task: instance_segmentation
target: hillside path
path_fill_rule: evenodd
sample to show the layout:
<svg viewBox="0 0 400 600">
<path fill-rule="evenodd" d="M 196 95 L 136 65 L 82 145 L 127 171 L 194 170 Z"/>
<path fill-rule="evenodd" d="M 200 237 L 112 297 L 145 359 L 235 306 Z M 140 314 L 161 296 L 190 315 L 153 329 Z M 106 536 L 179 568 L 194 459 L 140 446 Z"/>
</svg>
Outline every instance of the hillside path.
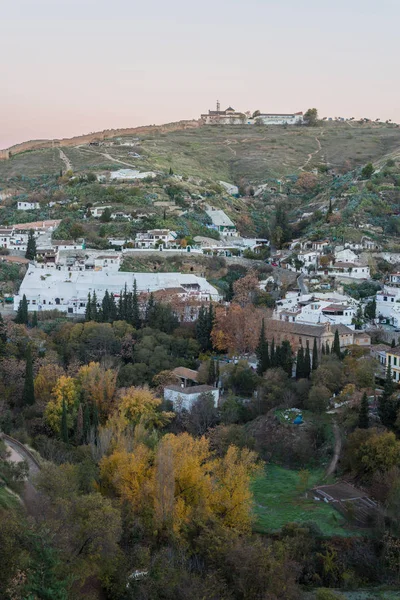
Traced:
<svg viewBox="0 0 400 600">
<path fill-rule="evenodd" d="M 305 168 L 309 163 L 312 159 L 312 158 L 322 151 L 322 146 L 320 140 L 317 135 L 316 137 L 315 135 L 315 142 L 316 140 L 318 146 L 317 150 L 311 153 L 309 153 L 306 162 L 300 167 L 299 168 L 300 171 L 304 171 Z M 321 138 L 324 134 L 324 131 L 322 129 L 319 135 L 320 135 Z"/>
<path fill-rule="evenodd" d="M 69 159 L 64 152 L 60 149 L 59 150 L 60 158 L 64 163 L 67 171 L 73 171 L 72 164 Z"/>
<path fill-rule="evenodd" d="M 40 512 L 40 508 L 39 493 L 36 489 L 32 481 L 39 472 L 40 470 L 40 466 L 38 462 L 32 454 L 23 444 L 3 433 L 1 436 L 7 447 L 10 452 L 9 460 L 15 463 L 19 463 L 25 460 L 27 462 L 29 470 L 27 478 L 24 485 L 24 489 L 21 498 L 29 514 L 36 515 Z"/>
<path fill-rule="evenodd" d="M 81 151 L 94 153 L 95 154 L 100 155 L 113 162 L 119 163 L 123 165 L 128 166 L 134 169 L 137 169 L 137 165 L 133 165 L 132 163 L 128 163 L 126 162 L 113 157 L 108 153 L 99 152 L 92 150 L 87 149 L 89 148 L 83 148 L 82 146 L 78 146 L 78 147 Z"/>
<path fill-rule="evenodd" d="M 331 475 L 335 472 L 340 455 L 342 446 L 342 439 L 339 426 L 336 422 L 333 422 L 333 431 L 335 439 L 334 454 L 332 459 L 326 471 L 325 477 L 327 477 Z"/>
</svg>

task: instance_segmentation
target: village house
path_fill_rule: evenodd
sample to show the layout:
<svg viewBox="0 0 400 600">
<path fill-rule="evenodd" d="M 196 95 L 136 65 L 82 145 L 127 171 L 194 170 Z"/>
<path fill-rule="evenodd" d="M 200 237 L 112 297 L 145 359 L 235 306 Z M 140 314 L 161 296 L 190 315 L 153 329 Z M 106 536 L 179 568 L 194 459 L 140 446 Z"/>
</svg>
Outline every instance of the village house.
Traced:
<svg viewBox="0 0 400 600">
<path fill-rule="evenodd" d="M 172 245 L 176 245 L 177 232 L 172 231 L 165 229 L 155 229 L 153 230 L 149 230 L 144 233 L 137 233 L 135 240 L 135 247 L 138 248 L 152 249 L 157 248 L 167 248 Z"/>
<path fill-rule="evenodd" d="M 33 202 L 25 201 L 18 201 L 17 206 L 17 210 L 21 210 L 25 211 L 36 210 L 40 209 L 40 205 L 39 202 L 31 201 Z"/>
<path fill-rule="evenodd" d="M 257 124 L 260 123 L 264 125 L 301 125 L 304 121 L 303 112 L 298 112 L 296 113 L 269 113 L 271 114 L 261 113 L 256 116 L 252 122 Z"/>
<path fill-rule="evenodd" d="M 210 218 L 213 224 L 208 228 L 216 229 L 221 235 L 226 236 L 239 236 L 235 225 L 232 221 L 226 214 L 223 210 L 216 209 L 212 207 L 208 207 L 205 212 Z"/>
<path fill-rule="evenodd" d="M 219 389 L 208 385 L 198 385 L 186 387 L 179 385 L 169 384 L 164 389 L 164 400 L 171 402 L 175 411 L 179 412 L 183 410 L 190 410 L 195 402 L 199 400 L 203 394 L 210 394 L 213 398 L 215 407 L 218 407 L 219 397 Z"/>
<path fill-rule="evenodd" d="M 121 257 L 119 254 L 111 255 L 101 255 L 94 258 L 94 268 L 96 271 L 107 270 L 118 271 L 120 267 L 121 261 Z"/>
<path fill-rule="evenodd" d="M 92 217 L 96 218 L 100 218 L 103 214 L 106 209 L 111 210 L 113 206 L 109 205 L 106 205 L 102 206 L 94 206 L 89 208 L 89 211 Z"/>
<path fill-rule="evenodd" d="M 400 348 L 388 348 L 386 352 L 386 368 L 390 366 L 392 374 L 393 380 L 400 384 Z"/>
<path fill-rule="evenodd" d="M 236 111 L 231 107 L 229 107 L 225 110 L 220 110 L 219 102 L 217 102 L 217 110 L 209 110 L 207 114 L 201 114 L 201 118 L 206 125 L 242 125 L 247 123 L 250 117 L 250 114 L 241 113 Z"/>
</svg>

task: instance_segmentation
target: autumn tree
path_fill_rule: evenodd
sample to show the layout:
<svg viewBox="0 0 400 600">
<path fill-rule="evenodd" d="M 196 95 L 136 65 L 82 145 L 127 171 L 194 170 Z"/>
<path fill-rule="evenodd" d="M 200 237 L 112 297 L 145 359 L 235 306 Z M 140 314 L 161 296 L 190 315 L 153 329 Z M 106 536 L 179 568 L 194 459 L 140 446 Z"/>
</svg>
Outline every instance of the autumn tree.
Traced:
<svg viewBox="0 0 400 600">
<path fill-rule="evenodd" d="M 74 378 L 62 375 L 57 381 L 52 393 L 51 398 L 46 407 L 45 412 L 45 417 L 47 422 L 54 432 L 61 433 L 61 423 L 64 404 L 65 406 L 67 425 L 68 431 L 73 428 L 76 418 L 79 402 L 79 395 L 80 391 L 78 382 Z"/>
<path fill-rule="evenodd" d="M 257 346 L 263 316 L 266 314 L 260 309 L 250 306 L 243 308 L 238 304 L 232 303 L 228 309 L 219 307 L 216 312 L 215 322 L 211 336 L 214 347 L 220 351 L 227 351 L 234 354 L 243 354 L 247 352 L 254 352 Z"/>
<path fill-rule="evenodd" d="M 118 393 L 117 402 L 117 409 L 119 414 L 127 424 L 137 425 L 141 421 L 148 425 L 159 426 L 165 425 L 173 416 L 172 414 L 158 410 L 161 404 L 161 399 L 155 396 L 153 392 L 147 388 L 130 387 L 120 389 Z"/>
<path fill-rule="evenodd" d="M 259 290 L 259 282 L 258 278 L 256 274 L 252 269 L 245 276 L 238 279 L 233 283 L 233 290 L 234 292 L 233 301 L 239 304 L 243 308 L 249 304 L 252 304 L 254 300 L 256 292 Z"/>
<path fill-rule="evenodd" d="M 49 363 L 40 367 L 34 381 L 34 387 L 36 402 L 44 406 L 50 401 L 52 392 L 58 380 L 64 373 L 64 369 L 56 364 Z"/>
<path fill-rule="evenodd" d="M 318 177 L 312 173 L 306 172 L 302 172 L 297 179 L 296 186 L 301 192 L 308 193 L 314 190 L 318 183 Z"/>
<path fill-rule="evenodd" d="M 100 414 L 104 419 L 111 409 L 112 401 L 114 397 L 116 389 L 117 372 L 112 369 L 105 369 L 99 363 L 92 362 L 81 367 L 78 372 L 77 377 L 83 400 L 97 406 Z"/>
</svg>

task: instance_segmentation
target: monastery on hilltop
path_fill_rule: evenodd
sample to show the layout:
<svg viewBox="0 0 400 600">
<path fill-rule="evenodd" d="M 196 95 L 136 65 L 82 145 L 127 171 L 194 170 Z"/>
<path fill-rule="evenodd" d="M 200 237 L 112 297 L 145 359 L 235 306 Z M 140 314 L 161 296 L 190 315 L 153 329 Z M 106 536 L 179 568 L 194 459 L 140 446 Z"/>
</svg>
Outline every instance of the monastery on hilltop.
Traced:
<svg viewBox="0 0 400 600">
<path fill-rule="evenodd" d="M 243 125 L 247 124 L 252 125 L 294 125 L 303 123 L 303 112 L 289 113 L 261 113 L 257 111 L 252 116 L 250 112 L 238 112 L 230 106 L 225 110 L 221 110 L 219 101 L 217 101 L 216 110 L 209 110 L 207 114 L 201 114 L 202 121 L 207 125 Z"/>
</svg>

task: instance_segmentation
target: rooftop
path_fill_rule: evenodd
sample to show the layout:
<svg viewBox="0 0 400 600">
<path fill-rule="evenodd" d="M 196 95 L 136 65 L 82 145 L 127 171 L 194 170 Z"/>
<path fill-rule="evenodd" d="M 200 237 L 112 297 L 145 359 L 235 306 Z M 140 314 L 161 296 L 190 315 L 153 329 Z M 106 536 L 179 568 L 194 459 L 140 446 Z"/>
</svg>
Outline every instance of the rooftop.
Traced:
<svg viewBox="0 0 400 600">
<path fill-rule="evenodd" d="M 194 370 L 184 367 L 177 367 L 172 371 L 176 376 L 187 379 L 198 382 L 197 381 L 198 375 L 198 371 Z"/>
<path fill-rule="evenodd" d="M 206 385 L 201 385 L 184 388 L 178 385 L 166 385 L 165 389 L 173 390 L 178 392 L 183 395 L 187 395 L 196 394 L 206 393 L 217 389 L 212 386 Z"/>
<path fill-rule="evenodd" d="M 211 208 L 206 210 L 207 215 L 210 217 L 214 225 L 219 226 L 235 227 L 235 225 L 232 221 L 226 214 L 223 210 L 211 209 Z"/>
</svg>

